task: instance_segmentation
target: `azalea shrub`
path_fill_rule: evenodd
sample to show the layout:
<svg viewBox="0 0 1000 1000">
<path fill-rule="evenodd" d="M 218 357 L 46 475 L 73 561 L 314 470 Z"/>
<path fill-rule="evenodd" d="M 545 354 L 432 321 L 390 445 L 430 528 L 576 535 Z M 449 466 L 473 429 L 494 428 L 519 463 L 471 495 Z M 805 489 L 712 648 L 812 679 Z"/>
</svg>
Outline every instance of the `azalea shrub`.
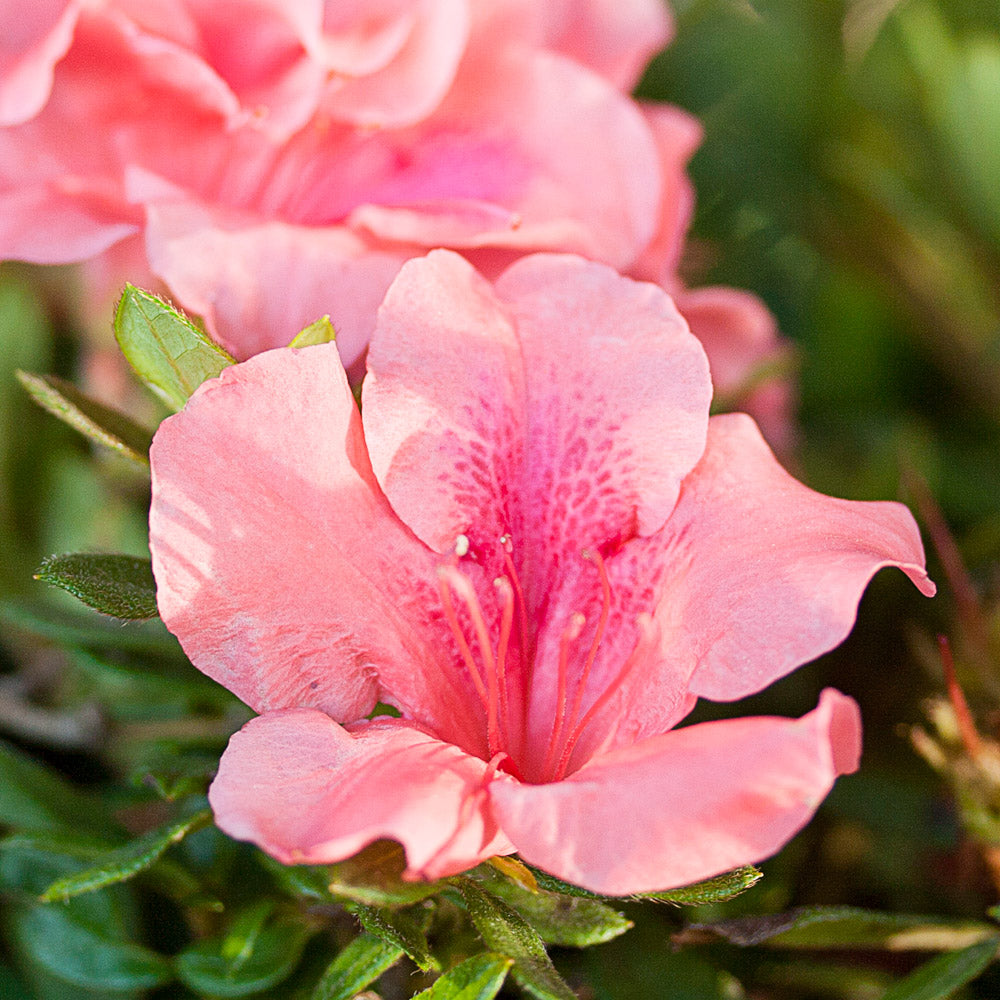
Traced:
<svg viewBox="0 0 1000 1000">
<path fill-rule="evenodd" d="M 984 182 L 1000 155 L 977 138 L 1000 100 L 1000 22 L 973 3 L 900 5 L 570 0 L 368 0 L 355 4 L 253 0 L 57 0 L 5 5 L 0 22 L 0 398 L 0 667 L 0 997 L 64 1000 L 92 997 L 531 998 L 987 998 L 1000 989 L 1000 784 L 997 779 L 996 416 L 995 192 Z"/>
</svg>

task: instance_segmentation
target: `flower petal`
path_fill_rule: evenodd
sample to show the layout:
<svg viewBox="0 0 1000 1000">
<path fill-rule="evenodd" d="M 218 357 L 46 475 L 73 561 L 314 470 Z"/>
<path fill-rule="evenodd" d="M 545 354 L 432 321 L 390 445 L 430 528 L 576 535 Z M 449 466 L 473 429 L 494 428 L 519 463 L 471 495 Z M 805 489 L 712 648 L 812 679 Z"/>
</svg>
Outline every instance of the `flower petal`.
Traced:
<svg viewBox="0 0 1000 1000">
<path fill-rule="evenodd" d="M 625 279 L 608 267 L 567 256 L 539 255 L 517 261 L 498 280 L 495 291 L 514 320 L 521 348 L 526 386 L 526 453 L 519 505 L 525 520 L 525 537 L 541 535 L 546 549 L 573 550 L 658 530 L 674 507 L 681 481 L 702 454 L 711 389 L 705 355 L 669 298 L 658 287 Z"/>
<path fill-rule="evenodd" d="M 730 393 L 738 389 L 746 382 L 754 367 L 774 358 L 781 349 L 776 321 L 762 301 L 750 292 L 724 287 L 703 287 L 675 294 L 675 300 L 692 330 L 702 343 L 709 358 L 714 386 L 717 392 Z"/>
<path fill-rule="evenodd" d="M 500 50 L 489 58 L 465 60 L 446 99 L 432 116 L 414 130 L 380 135 L 374 144 L 389 153 L 382 175 L 363 185 L 352 179 L 356 205 L 370 204 L 406 212 L 359 213 L 354 219 L 382 241 L 404 237 L 428 248 L 445 245 L 464 248 L 498 247 L 514 249 L 572 251 L 625 268 L 653 235 L 659 196 L 659 170 L 654 140 L 638 107 L 599 76 L 547 51 Z M 489 203 L 506 211 L 495 213 L 493 228 L 461 231 L 460 223 L 474 221 L 476 216 L 431 211 L 417 240 L 411 210 L 433 205 L 443 199 L 455 205 Z M 510 213 L 515 213 L 517 225 L 510 225 Z"/>
<path fill-rule="evenodd" d="M 712 418 L 705 456 L 685 483 L 680 500 L 664 532 L 662 554 L 654 556 L 668 568 L 656 618 L 664 637 L 663 659 L 670 659 L 672 673 L 690 671 L 689 689 L 698 696 L 727 701 L 752 695 L 799 665 L 840 644 L 853 626 L 860 597 L 869 580 L 881 567 L 899 566 L 928 597 L 936 591 L 926 574 L 923 549 L 916 523 L 903 505 L 891 502 L 857 502 L 823 496 L 795 480 L 778 465 L 752 420 L 741 413 Z"/>
<path fill-rule="evenodd" d="M 641 106 L 656 143 L 660 163 L 661 187 L 657 229 L 653 238 L 629 269 L 631 276 L 661 284 L 673 293 L 678 282 L 677 273 L 685 237 L 694 211 L 695 197 L 694 188 L 686 172 L 687 165 L 702 139 L 702 127 L 697 119 L 680 109 L 672 106 L 646 103 Z"/>
<path fill-rule="evenodd" d="M 29 261 L 33 263 L 52 264 L 73 262 L 97 254 L 138 231 L 139 221 L 129 219 L 125 211 L 117 210 L 112 199 L 106 199 L 97 191 L 61 191 L 58 184 L 21 184 L 17 178 L 8 184 L 6 178 L 0 175 L 0 259 Z M 4 144 L 0 138 L 0 164 L 5 158 Z"/>
<path fill-rule="evenodd" d="M 231 739 L 208 795 L 218 824 L 228 835 L 253 842 L 285 864 L 325 864 L 345 859 L 379 838 L 397 839 L 405 848 L 409 878 L 436 879 L 463 871 L 494 855 L 514 851 L 492 818 L 484 782 L 488 764 L 399 721 L 380 719 L 346 731 L 319 710 L 303 709 L 267 713 L 251 721 Z"/>
<path fill-rule="evenodd" d="M 82 7 L 82 0 L 8 0 L 0 9 L 0 127 L 18 124 L 30 118 L 40 110 L 50 94 L 55 65 L 66 52 L 72 42 L 74 29 Z"/>
<path fill-rule="evenodd" d="M 757 296 L 739 289 L 713 286 L 678 292 L 675 297 L 678 307 L 706 350 L 717 395 L 736 398 L 736 405 L 730 407 L 750 414 L 761 428 L 766 439 L 780 454 L 790 452 L 795 433 L 791 412 L 793 394 L 791 380 L 780 369 L 780 362 L 789 347 L 780 338 L 775 318 Z M 764 374 L 769 366 L 775 366 L 773 374 Z"/>
<path fill-rule="evenodd" d="M 381 308 L 365 389 L 365 426 L 375 472 L 399 516 L 430 546 L 446 552 L 460 533 L 485 546 L 494 545 L 501 534 L 511 531 L 520 566 L 536 575 L 538 600 L 551 589 L 551 578 L 562 555 L 657 529 L 671 511 L 682 479 L 702 453 L 710 388 L 704 355 L 667 297 L 657 288 L 623 279 L 607 267 L 570 256 L 535 255 L 513 264 L 493 289 L 456 255 L 441 250 L 404 266 Z M 434 483 L 441 499 L 433 505 L 425 501 L 427 483 Z"/>
<path fill-rule="evenodd" d="M 322 108 L 334 117 L 356 123 L 363 127 L 398 127 L 415 122 L 430 113 L 443 98 L 452 82 L 467 41 L 469 26 L 468 0 L 419 0 L 397 10 L 395 19 L 410 21 L 404 42 L 384 66 L 375 71 L 351 73 L 351 67 L 337 67 L 341 75 L 324 99 Z M 364 23 L 357 15 L 354 20 Z"/>
<path fill-rule="evenodd" d="M 571 3 L 539 5 L 557 14 L 549 14 L 549 32 L 548 43 L 564 54 L 599 73 L 623 91 L 629 91 L 637 84 L 647 62 L 661 49 L 667 45 L 673 33 L 673 22 L 667 5 L 657 0 L 577 0 Z"/>
<path fill-rule="evenodd" d="M 506 485 L 517 473 L 521 417 L 520 360 L 516 336 L 490 285 L 462 258 L 448 251 L 434 251 L 425 258 L 406 262 L 389 290 L 378 314 L 376 335 L 369 352 L 363 402 L 365 434 L 375 473 L 398 515 L 427 544 L 440 552 L 450 551 L 459 535 L 474 527 L 492 540 L 502 533 L 509 518 L 504 502 L 515 487 Z M 426 494 L 433 484 L 435 496 L 429 504 Z"/>
<path fill-rule="evenodd" d="M 314 227 L 237 218 L 231 213 L 180 203 L 148 208 L 147 247 L 152 269 L 165 281 L 182 306 L 204 317 L 208 328 L 237 358 L 244 359 L 264 350 L 287 345 L 303 327 L 328 313 L 337 333 L 337 346 L 345 365 L 352 365 L 362 354 L 372 333 L 376 310 L 406 254 L 375 249 L 341 226 Z"/>
<path fill-rule="evenodd" d="M 492 784 L 491 797 L 499 822 L 522 857 L 556 876 L 596 892 L 617 895 L 671 888 L 700 880 L 770 856 L 807 822 L 837 776 L 855 770 L 860 752 L 860 720 L 856 703 L 828 688 L 814 711 L 798 720 L 763 717 L 730 720 L 681 728 L 595 759 L 563 781 L 548 785 Z"/>
<path fill-rule="evenodd" d="M 474 9 L 474 44 L 496 49 L 499 38 L 507 44 L 542 45 L 569 57 L 602 76 L 622 91 L 631 91 L 650 58 L 668 43 L 673 34 L 673 20 L 667 6 L 659 0 L 559 0 L 543 3 L 532 0 L 477 0 Z"/>
<path fill-rule="evenodd" d="M 438 657 L 451 654 L 427 623 L 428 589 L 434 579 L 435 558 L 399 523 L 379 491 L 369 467 L 358 413 L 333 344 L 264 353 L 202 385 L 182 412 L 162 423 L 152 447 L 153 494 L 149 532 L 160 614 L 196 665 L 258 711 L 312 705 L 345 722 L 362 718 L 374 705 L 381 668 L 398 674 L 392 693 L 423 721 L 466 735 L 472 747 L 478 738 L 465 693 L 442 676 Z"/>
</svg>

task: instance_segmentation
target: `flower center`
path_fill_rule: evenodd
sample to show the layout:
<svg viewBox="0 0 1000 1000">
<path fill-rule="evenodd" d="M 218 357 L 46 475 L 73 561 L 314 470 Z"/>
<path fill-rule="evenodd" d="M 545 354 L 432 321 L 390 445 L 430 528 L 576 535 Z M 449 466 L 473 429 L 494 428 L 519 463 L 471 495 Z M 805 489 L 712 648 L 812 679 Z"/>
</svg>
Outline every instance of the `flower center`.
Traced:
<svg viewBox="0 0 1000 1000">
<path fill-rule="evenodd" d="M 559 639 L 555 671 L 555 700 L 548 740 L 543 753 L 536 744 L 529 756 L 525 745 L 528 707 L 532 702 L 532 684 L 539 683 L 525 599 L 513 558 L 513 545 L 509 534 L 499 540 L 504 572 L 493 580 L 497 608 L 489 620 L 470 577 L 459 569 L 459 560 L 470 556 L 470 539 L 460 535 L 453 556 L 438 568 L 438 585 L 443 612 L 484 712 L 486 725 L 486 743 L 489 759 L 504 757 L 502 768 L 520 779 L 545 783 L 563 779 L 582 734 L 623 682 L 636 657 L 630 657 L 620 672 L 584 711 L 585 694 L 609 620 L 613 592 L 602 555 L 594 549 L 584 549 L 580 556 L 594 566 L 600 591 L 600 610 L 586 651 L 578 647 L 588 619 L 579 611 L 571 612 Z"/>
</svg>

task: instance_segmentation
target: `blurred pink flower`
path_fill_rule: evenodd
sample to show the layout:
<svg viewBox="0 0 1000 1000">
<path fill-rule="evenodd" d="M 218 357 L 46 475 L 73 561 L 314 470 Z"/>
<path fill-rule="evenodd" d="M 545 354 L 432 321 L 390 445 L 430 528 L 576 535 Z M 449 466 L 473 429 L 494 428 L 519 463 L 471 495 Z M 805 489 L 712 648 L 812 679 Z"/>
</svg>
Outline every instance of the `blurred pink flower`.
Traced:
<svg viewBox="0 0 1000 1000">
<path fill-rule="evenodd" d="M 329 311 L 338 330 L 340 351 L 349 364 L 364 350 L 376 308 L 402 261 L 436 246 L 501 249 L 509 254 L 542 248 L 576 251 L 624 268 L 650 239 L 660 203 L 659 163 L 653 140 L 639 107 L 622 93 L 669 34 L 669 20 L 661 1 L 551 0 L 364 0 L 347 6 L 313 0 L 121 0 L 36 7 L 19 0 L 0 11 L 0 107 L 10 107 L 0 138 L 0 257 L 50 263 L 87 260 L 126 240 L 141 241 L 150 267 L 183 306 L 204 316 L 209 330 L 240 359 L 289 341 L 301 327 Z"/>
<path fill-rule="evenodd" d="M 926 595 L 932 593 L 916 525 L 901 504 L 839 501 L 813 492 L 781 470 L 748 416 L 708 417 L 710 386 L 704 352 L 664 292 L 577 257 L 541 254 L 517 260 L 492 286 L 454 252 L 438 251 L 404 265 L 379 312 L 360 415 L 332 346 L 266 352 L 208 382 L 157 433 L 152 452 L 151 544 L 161 615 L 196 664 L 262 714 L 232 738 L 209 794 L 220 827 L 289 863 L 336 862 L 381 837 L 403 843 L 410 877 L 439 878 L 513 850 L 547 871 L 598 892 L 620 894 L 681 885 L 772 854 L 808 820 L 837 775 L 856 768 L 861 733 L 855 702 L 832 690 L 803 719 L 749 718 L 676 728 L 700 697 L 729 701 L 753 694 L 846 637 L 867 580 L 882 566 L 898 565 Z M 379 700 L 397 707 L 401 718 L 365 718 Z"/>
<path fill-rule="evenodd" d="M 694 200 L 684 169 L 702 134 L 694 119 L 673 107 L 641 106 L 625 96 L 672 28 L 661 0 L 367 0 L 345 6 L 316 0 L 15 0 L 0 9 L 0 126 L 0 156 L 0 257 L 51 263 L 87 260 L 84 323 L 106 330 L 108 309 L 124 278 L 151 288 L 157 279 L 239 359 L 288 342 L 300 328 L 327 312 L 332 315 L 345 363 L 358 360 L 373 329 L 375 310 L 402 261 L 438 245 L 460 249 L 492 278 L 521 253 L 541 249 L 576 251 L 679 293 L 677 270 Z M 737 392 L 758 366 L 780 352 L 777 330 L 759 301 L 734 291 L 725 315 L 717 310 L 705 342 L 719 390 L 757 416 L 773 445 L 786 446 L 791 426 L 784 379 L 748 399 Z M 703 308 L 687 316 L 698 335 Z"/>
</svg>

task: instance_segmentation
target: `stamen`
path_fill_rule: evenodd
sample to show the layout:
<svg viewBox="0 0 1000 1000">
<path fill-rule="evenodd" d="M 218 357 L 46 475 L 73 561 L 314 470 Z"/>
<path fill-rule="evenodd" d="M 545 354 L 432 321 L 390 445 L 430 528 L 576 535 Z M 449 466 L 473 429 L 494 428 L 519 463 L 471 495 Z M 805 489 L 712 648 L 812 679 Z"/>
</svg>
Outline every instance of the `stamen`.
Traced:
<svg viewBox="0 0 1000 1000">
<path fill-rule="evenodd" d="M 611 587 L 603 558 L 597 550 L 586 549 L 581 553 L 582 558 L 595 564 L 599 574 L 602 590 L 602 605 L 600 615 L 593 639 L 582 671 L 577 686 L 572 707 L 568 719 L 567 727 L 572 728 L 576 721 L 592 667 L 593 667 L 609 616 L 611 601 Z"/>
<path fill-rule="evenodd" d="M 510 735 L 510 721 L 508 711 L 508 696 L 506 672 L 507 655 L 513 624 L 515 610 L 513 589 L 508 579 L 503 576 L 494 580 L 494 585 L 499 592 L 502 609 L 500 632 L 496 656 L 496 665 L 499 696 L 499 710 L 504 730 Z"/>
<path fill-rule="evenodd" d="M 507 752 L 499 751 L 490 760 L 481 780 L 481 786 L 484 790 L 493 779 L 500 765 L 508 756 Z"/>
<path fill-rule="evenodd" d="M 454 550 L 455 554 L 459 559 L 467 555 L 470 549 L 470 539 L 464 534 L 459 534 L 456 539 Z"/>
<path fill-rule="evenodd" d="M 473 586 L 465 576 L 453 567 L 441 566 L 438 573 L 465 603 L 470 615 L 486 670 L 487 696 L 486 700 L 487 716 L 487 741 L 491 755 L 496 754 L 501 744 L 498 714 L 498 686 L 497 669 L 483 613 Z M 468 649 L 463 637 L 462 644 Z"/>
<path fill-rule="evenodd" d="M 565 716 L 569 650 L 569 645 L 578 638 L 587 619 L 577 611 L 571 616 L 569 624 L 561 636 L 559 654 L 557 682 L 557 704 L 555 721 L 546 755 L 545 771 L 548 772 L 561 737 Z"/>
<path fill-rule="evenodd" d="M 513 540 L 509 532 L 500 537 L 501 550 L 510 582 L 514 592 L 519 610 L 518 618 L 522 683 L 523 694 L 522 698 L 525 717 L 521 722 L 526 722 L 533 667 L 533 659 L 529 655 L 527 625 L 528 618 L 523 592 L 512 557 L 513 549 Z"/>
<path fill-rule="evenodd" d="M 646 613 L 638 615 L 636 621 L 640 634 L 633 651 L 612 683 L 591 706 L 582 719 L 572 732 L 563 749 L 551 780 L 561 780 L 564 775 L 572 754 L 579 739 L 593 718 L 604 708 L 638 662 L 645 656 L 656 637 L 657 632 L 651 616 Z"/>
<path fill-rule="evenodd" d="M 488 707 L 488 696 L 486 688 L 469 646 L 461 629 L 448 586 L 448 579 L 450 567 L 439 567 L 438 573 L 439 583 L 439 592 L 446 619 L 449 625 L 469 672 L 471 678 L 484 707 Z"/>
</svg>

